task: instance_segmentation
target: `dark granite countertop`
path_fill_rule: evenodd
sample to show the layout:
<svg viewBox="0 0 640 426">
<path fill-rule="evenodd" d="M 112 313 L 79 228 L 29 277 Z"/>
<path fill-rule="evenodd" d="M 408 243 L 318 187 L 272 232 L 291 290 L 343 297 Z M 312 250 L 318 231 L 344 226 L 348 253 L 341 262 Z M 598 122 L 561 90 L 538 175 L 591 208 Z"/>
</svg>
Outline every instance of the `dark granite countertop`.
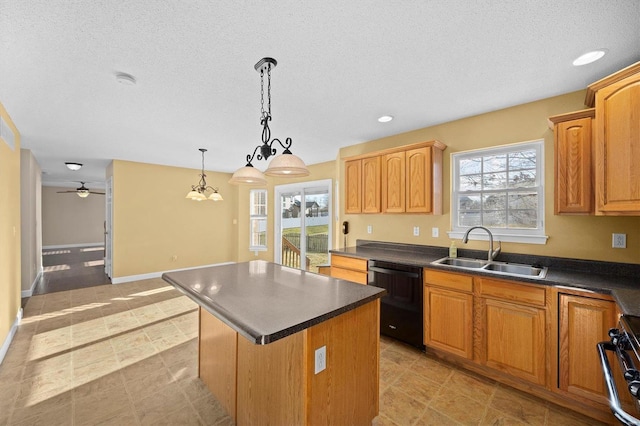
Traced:
<svg viewBox="0 0 640 426">
<path fill-rule="evenodd" d="M 499 275 L 489 272 L 474 270 L 457 270 L 458 272 L 486 276 L 549 286 L 564 287 L 612 295 L 625 314 L 640 316 L 640 265 L 609 262 L 577 260 L 573 259 L 504 253 L 500 253 L 496 261 L 519 263 L 548 267 L 548 272 L 544 279 L 529 278 L 514 276 Z M 355 246 L 342 249 L 331 250 L 332 253 L 372 260 L 378 260 L 449 271 L 454 271 L 451 267 L 431 264 L 432 261 L 448 256 L 448 248 L 440 247 L 358 240 Z M 462 249 L 458 246 L 458 257 L 486 259 L 487 251 Z"/>
<path fill-rule="evenodd" d="M 385 289 L 357 284 L 264 261 L 253 261 L 244 263 L 230 264 L 165 273 L 161 277 L 174 286 L 209 312 L 238 332 L 242 336 L 257 344 L 267 344 L 317 324 L 381 297 L 385 293 Z"/>
</svg>

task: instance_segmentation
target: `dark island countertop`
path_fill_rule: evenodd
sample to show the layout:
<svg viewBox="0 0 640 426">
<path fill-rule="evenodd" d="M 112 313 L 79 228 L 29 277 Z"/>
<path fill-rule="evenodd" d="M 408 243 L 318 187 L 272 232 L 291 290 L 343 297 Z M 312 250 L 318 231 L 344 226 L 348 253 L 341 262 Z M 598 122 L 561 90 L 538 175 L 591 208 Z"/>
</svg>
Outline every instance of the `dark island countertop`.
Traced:
<svg viewBox="0 0 640 426">
<path fill-rule="evenodd" d="M 519 263 L 548 267 L 547 276 L 543 279 L 539 279 L 514 276 L 498 275 L 480 270 L 471 270 L 453 269 L 447 266 L 430 264 L 432 262 L 448 255 L 448 248 L 363 240 L 358 240 L 356 246 L 332 250 L 331 253 L 372 260 L 386 261 L 447 271 L 472 274 L 549 286 L 564 287 L 611 295 L 625 314 L 640 316 L 640 265 L 609 262 L 591 261 L 552 257 L 505 253 L 500 253 L 496 261 Z M 458 247 L 458 257 L 486 259 L 488 252 L 480 250 L 469 250 Z"/>
<path fill-rule="evenodd" d="M 385 293 L 385 289 L 362 285 L 313 273 L 290 268 L 269 262 L 256 260 L 244 263 L 236 263 L 165 273 L 161 277 L 247 339 L 257 344 L 267 344 L 315 325 L 379 298 Z"/>
</svg>

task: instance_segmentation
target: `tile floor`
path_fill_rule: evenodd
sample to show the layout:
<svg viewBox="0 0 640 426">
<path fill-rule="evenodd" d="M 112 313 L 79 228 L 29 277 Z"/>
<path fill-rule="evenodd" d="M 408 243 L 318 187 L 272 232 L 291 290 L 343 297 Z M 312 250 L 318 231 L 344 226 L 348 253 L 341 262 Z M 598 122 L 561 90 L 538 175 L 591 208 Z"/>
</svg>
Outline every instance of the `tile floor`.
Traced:
<svg viewBox="0 0 640 426">
<path fill-rule="evenodd" d="M 232 425 L 231 420 L 197 377 L 197 310 L 195 304 L 158 278 L 119 285 L 105 285 L 34 296 L 26 303 L 23 321 L 0 368 L 0 425 Z M 381 351 L 380 415 L 374 421 L 374 425 L 447 425 L 470 424 L 503 425 L 583 425 L 595 422 L 493 382 L 477 377 L 435 360 L 418 351 L 388 339 L 382 339 Z"/>
</svg>

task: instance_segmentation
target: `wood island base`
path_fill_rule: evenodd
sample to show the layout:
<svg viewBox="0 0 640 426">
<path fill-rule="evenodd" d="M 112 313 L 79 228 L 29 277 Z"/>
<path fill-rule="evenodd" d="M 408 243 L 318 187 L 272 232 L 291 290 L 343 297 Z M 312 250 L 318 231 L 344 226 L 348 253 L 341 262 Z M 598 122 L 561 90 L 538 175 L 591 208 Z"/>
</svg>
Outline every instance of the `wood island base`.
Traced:
<svg viewBox="0 0 640 426">
<path fill-rule="evenodd" d="M 380 303 L 378 299 L 294 334 L 265 345 L 257 345 L 242 336 L 204 309 L 200 308 L 199 361 L 199 377 L 238 425 L 271 424 L 304 425 L 332 424 L 369 425 L 379 412 L 379 313 Z M 326 346 L 326 369 L 315 374 L 315 350 Z"/>
</svg>

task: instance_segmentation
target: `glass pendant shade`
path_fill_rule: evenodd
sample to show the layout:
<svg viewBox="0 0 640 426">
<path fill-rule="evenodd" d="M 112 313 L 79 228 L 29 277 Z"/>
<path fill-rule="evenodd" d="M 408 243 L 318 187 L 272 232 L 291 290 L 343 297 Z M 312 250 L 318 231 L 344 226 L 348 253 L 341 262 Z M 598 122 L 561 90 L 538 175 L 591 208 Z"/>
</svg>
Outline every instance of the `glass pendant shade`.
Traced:
<svg viewBox="0 0 640 426">
<path fill-rule="evenodd" d="M 79 190 L 78 192 L 77 190 L 77 195 L 82 198 L 85 198 L 89 196 L 89 191 L 87 191 Z"/>
<path fill-rule="evenodd" d="M 223 201 L 223 197 L 216 191 L 217 192 L 213 192 L 208 198 L 209 200 L 216 201 Z"/>
<path fill-rule="evenodd" d="M 186 198 L 191 199 L 195 199 L 197 198 L 199 193 L 197 191 L 193 190 L 187 194 Z"/>
<path fill-rule="evenodd" d="M 284 153 L 276 157 L 270 162 L 269 166 L 265 172 L 265 175 L 277 177 L 301 177 L 308 176 L 310 173 L 305 164 L 300 158 L 290 153 Z"/>
<path fill-rule="evenodd" d="M 266 179 L 263 173 L 257 169 L 248 165 L 237 170 L 229 181 L 229 183 L 234 184 L 264 185 L 267 183 Z"/>
</svg>

